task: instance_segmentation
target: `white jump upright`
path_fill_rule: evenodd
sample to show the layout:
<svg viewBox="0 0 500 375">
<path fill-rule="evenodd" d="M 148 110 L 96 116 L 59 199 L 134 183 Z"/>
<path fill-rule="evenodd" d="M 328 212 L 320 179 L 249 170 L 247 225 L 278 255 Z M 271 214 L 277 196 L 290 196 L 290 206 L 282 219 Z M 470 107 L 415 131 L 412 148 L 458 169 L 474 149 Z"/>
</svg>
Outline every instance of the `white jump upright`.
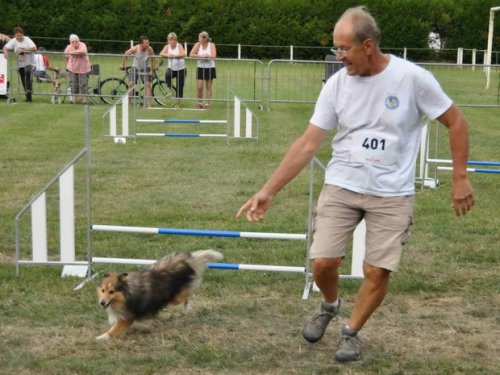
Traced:
<svg viewBox="0 0 500 375">
<path fill-rule="evenodd" d="M 82 261 L 77 261 L 75 255 L 75 199 L 74 166 L 87 152 L 86 147 L 69 163 L 37 194 L 30 201 L 18 214 L 15 219 L 16 235 L 16 269 L 18 276 L 20 272 L 20 265 L 63 265 L 63 276 L 73 275 L 78 276 L 87 276 L 88 260 Z M 58 220 L 59 228 L 59 256 L 49 256 L 47 216 L 47 190 L 58 184 L 59 212 Z M 32 254 L 31 259 L 26 259 L 21 252 L 21 237 L 20 228 L 22 219 L 29 210 L 31 214 L 31 244 Z"/>
<path fill-rule="evenodd" d="M 363 267 L 363 260 L 365 255 L 366 243 L 366 223 L 363 219 L 358 225 L 355 230 L 353 234 L 352 257 L 351 268 L 351 272 L 350 276 L 353 278 L 364 278 Z"/>
<path fill-rule="evenodd" d="M 126 138 L 129 137 L 129 97 L 128 93 L 121 97 L 118 101 L 111 106 L 109 110 L 104 113 L 103 118 L 104 122 L 106 117 L 109 117 L 109 136 L 113 137 L 116 143 L 126 143 Z M 117 122 L 118 116 L 119 111 L 121 115 L 121 122 Z M 121 130 L 118 129 L 121 124 Z"/>
<path fill-rule="evenodd" d="M 236 95 L 234 98 L 234 119 L 233 126 L 234 124 L 233 132 L 234 138 L 241 138 L 241 106 L 242 102 Z M 245 105 L 245 134 L 244 138 L 253 138 L 252 129 L 253 117 L 255 116 L 251 110 Z"/>
</svg>

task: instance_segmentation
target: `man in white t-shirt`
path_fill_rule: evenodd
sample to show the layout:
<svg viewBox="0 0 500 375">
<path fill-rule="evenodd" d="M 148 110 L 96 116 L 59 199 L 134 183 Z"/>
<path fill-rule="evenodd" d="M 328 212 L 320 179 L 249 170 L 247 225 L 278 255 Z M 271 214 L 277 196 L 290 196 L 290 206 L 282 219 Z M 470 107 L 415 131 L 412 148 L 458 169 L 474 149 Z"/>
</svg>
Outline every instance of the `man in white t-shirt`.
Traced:
<svg viewBox="0 0 500 375">
<path fill-rule="evenodd" d="M 34 42 L 28 37 L 24 35 L 24 30 L 20 27 L 15 27 L 13 31 L 16 38 L 11 39 L 3 48 L 3 52 L 6 59 L 9 57 L 9 51 L 13 50 L 17 57 L 17 67 L 25 93 L 27 102 L 32 102 L 32 81 L 34 66 L 34 52 L 36 52 L 37 48 Z"/>
<path fill-rule="evenodd" d="M 261 190 L 248 200 L 235 215 L 239 218 L 246 211 L 247 220 L 262 221 L 274 196 L 307 165 L 331 130 L 337 130 L 332 142 L 334 152 L 325 174 L 325 184 L 319 197 L 314 226 L 314 240 L 310 251 L 313 277 L 324 298 L 319 308 L 306 323 L 302 332 L 305 339 L 312 343 L 321 339 L 330 321 L 339 314 L 340 302 L 338 296 L 339 268 L 354 229 L 363 218 L 366 223 L 366 252 L 363 264 L 364 278 L 346 326 L 342 330 L 339 348 L 335 355 L 337 362 L 358 361 L 361 357 L 361 337 L 358 333 L 381 303 L 386 295 L 391 272 L 397 271 L 403 246 L 409 236 L 413 212 L 415 164 L 424 116 L 438 120 L 447 127 L 453 163 L 452 208 L 457 216 L 466 214 L 474 204 L 474 194 L 467 176 L 468 144 L 468 124 L 461 111 L 455 106 L 430 73 L 411 63 L 391 55 L 385 55 L 379 50 L 380 32 L 374 19 L 363 6 L 346 10 L 335 26 L 333 39 L 336 57 L 345 66 L 327 81 L 319 96 L 314 113 L 306 130 L 293 144 L 279 166 Z"/>
</svg>

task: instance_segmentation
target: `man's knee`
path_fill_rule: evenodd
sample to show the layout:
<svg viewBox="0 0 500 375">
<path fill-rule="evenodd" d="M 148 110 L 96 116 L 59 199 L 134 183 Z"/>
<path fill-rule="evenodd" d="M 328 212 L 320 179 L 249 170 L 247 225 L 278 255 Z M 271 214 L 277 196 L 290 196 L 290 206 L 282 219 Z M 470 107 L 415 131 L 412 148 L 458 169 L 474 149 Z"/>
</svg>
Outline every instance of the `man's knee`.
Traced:
<svg viewBox="0 0 500 375">
<path fill-rule="evenodd" d="M 390 270 L 374 266 L 369 264 L 365 262 L 363 266 L 364 276 L 365 279 L 376 283 L 386 282 L 389 279 L 391 272 Z"/>
<path fill-rule="evenodd" d="M 328 273 L 332 273 L 330 272 L 336 271 L 342 262 L 342 258 L 317 258 L 312 260 L 312 267 L 313 273 L 318 275 Z"/>
</svg>

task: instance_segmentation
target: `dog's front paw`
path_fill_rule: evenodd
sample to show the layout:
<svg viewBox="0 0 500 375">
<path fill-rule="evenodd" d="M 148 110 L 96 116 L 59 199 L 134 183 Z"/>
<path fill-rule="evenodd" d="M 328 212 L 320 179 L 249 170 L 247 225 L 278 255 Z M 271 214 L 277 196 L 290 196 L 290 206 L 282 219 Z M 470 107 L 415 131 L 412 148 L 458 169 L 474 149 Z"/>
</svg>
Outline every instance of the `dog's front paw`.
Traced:
<svg viewBox="0 0 500 375">
<path fill-rule="evenodd" d="M 111 338 L 109 334 L 107 333 L 105 333 L 101 335 L 96 337 L 96 340 L 107 340 Z"/>
</svg>

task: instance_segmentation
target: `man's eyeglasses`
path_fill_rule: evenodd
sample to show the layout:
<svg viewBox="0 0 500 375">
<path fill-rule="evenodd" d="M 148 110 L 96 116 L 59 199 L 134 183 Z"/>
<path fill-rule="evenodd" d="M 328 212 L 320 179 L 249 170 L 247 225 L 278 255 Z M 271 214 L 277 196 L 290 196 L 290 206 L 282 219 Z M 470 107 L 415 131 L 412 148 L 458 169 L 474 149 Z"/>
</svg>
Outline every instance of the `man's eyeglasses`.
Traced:
<svg viewBox="0 0 500 375">
<path fill-rule="evenodd" d="M 348 55 L 351 50 L 358 44 L 355 44 L 349 48 L 331 48 L 330 52 L 331 51 L 336 57 L 344 56 Z"/>
</svg>

